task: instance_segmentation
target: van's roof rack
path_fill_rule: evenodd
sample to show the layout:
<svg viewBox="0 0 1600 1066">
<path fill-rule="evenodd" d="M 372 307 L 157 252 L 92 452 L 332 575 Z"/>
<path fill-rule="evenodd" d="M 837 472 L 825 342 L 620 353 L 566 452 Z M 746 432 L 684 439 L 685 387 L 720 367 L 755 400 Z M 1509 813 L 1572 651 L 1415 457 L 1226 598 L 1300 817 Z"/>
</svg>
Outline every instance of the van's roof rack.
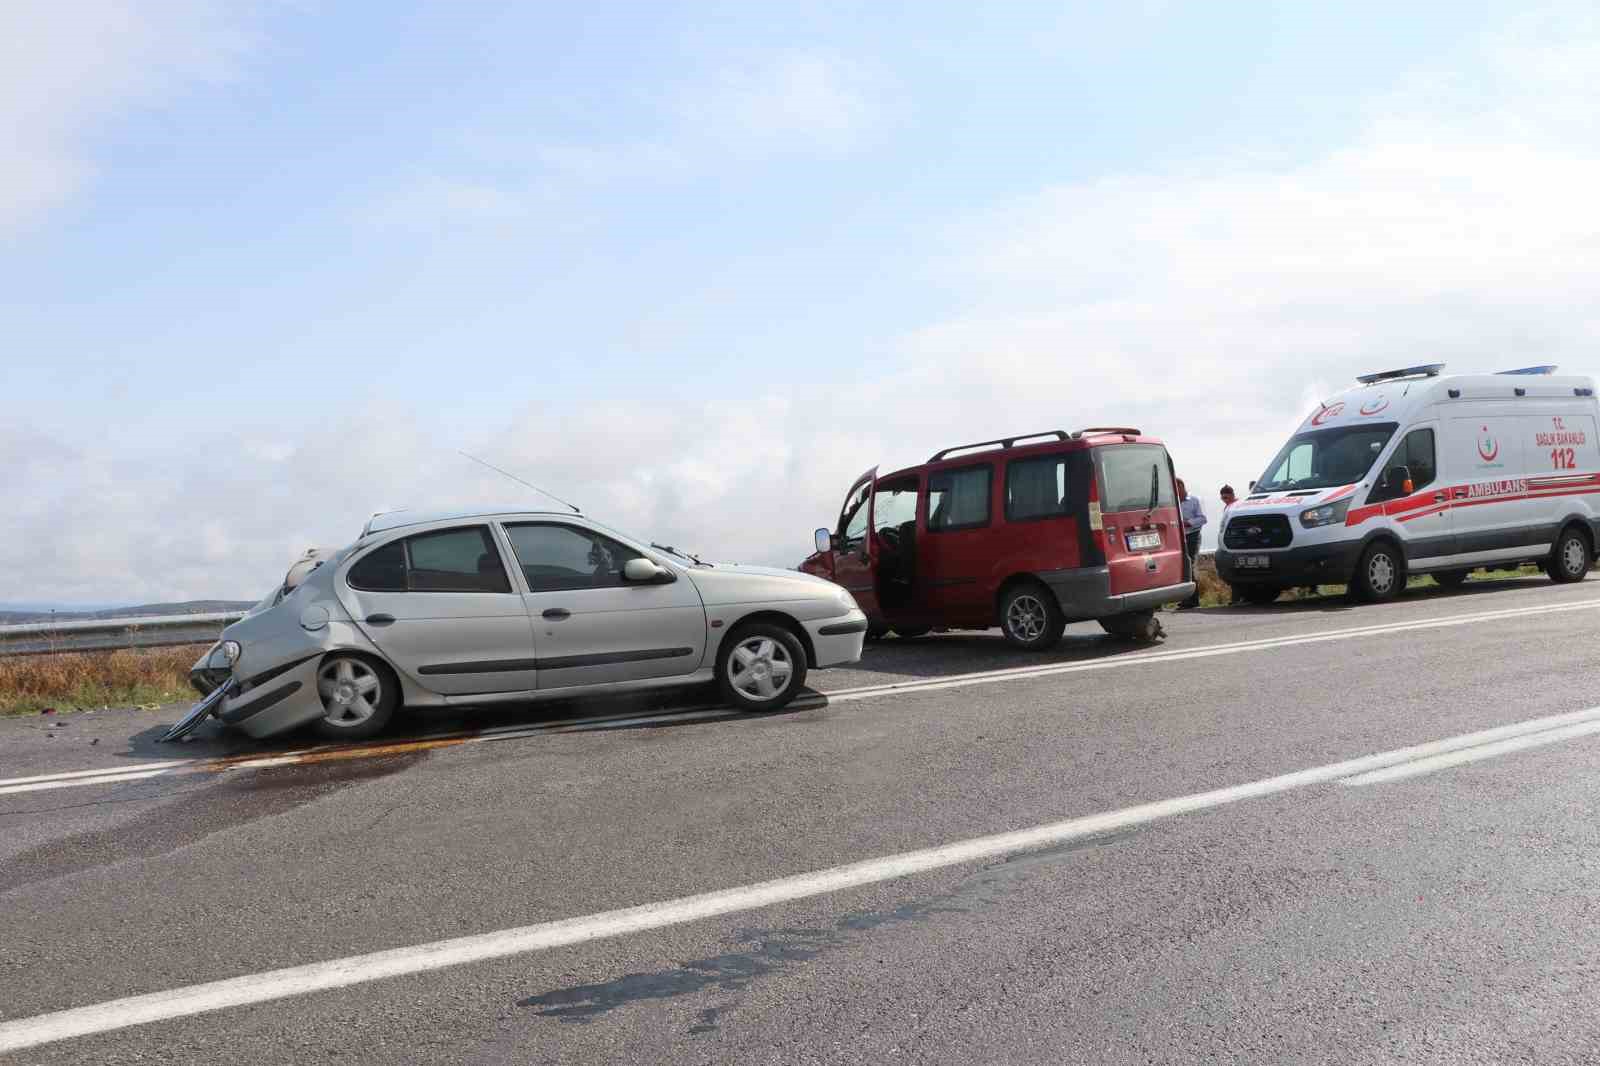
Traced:
<svg viewBox="0 0 1600 1066">
<path fill-rule="evenodd" d="M 1072 438 L 1063 430 L 1052 430 L 951 447 L 935 453 L 927 462 L 937 462 L 953 453 L 998 445 L 1004 448 L 1012 448 L 1017 442 L 1047 437 L 1053 437 L 1064 442 Z"/>
<path fill-rule="evenodd" d="M 1141 435 L 1141 430 L 1133 427 L 1089 427 L 1078 431 L 1073 434 L 1074 439 L 1092 435 L 1111 434 L 1132 435 L 1136 436 Z"/>
<path fill-rule="evenodd" d="M 1541 376 L 1554 374 L 1557 369 L 1557 365 L 1540 365 L 1497 372 L 1497 376 L 1504 375 L 1533 376 Z"/>
<path fill-rule="evenodd" d="M 1378 382 L 1417 377 L 1437 377 L 1444 368 L 1444 363 L 1437 364 L 1429 364 L 1362 375 L 1358 375 L 1356 379 L 1360 384 L 1373 384 Z"/>
</svg>

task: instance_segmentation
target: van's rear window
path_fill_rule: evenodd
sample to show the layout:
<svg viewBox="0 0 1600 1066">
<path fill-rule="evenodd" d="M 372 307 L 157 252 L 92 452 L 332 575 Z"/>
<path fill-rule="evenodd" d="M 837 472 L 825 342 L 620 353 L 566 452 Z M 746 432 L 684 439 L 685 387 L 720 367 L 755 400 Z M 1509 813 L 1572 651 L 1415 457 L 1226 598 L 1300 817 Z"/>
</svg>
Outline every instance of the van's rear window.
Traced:
<svg viewBox="0 0 1600 1066">
<path fill-rule="evenodd" d="M 1155 506 L 1175 507 L 1175 498 L 1166 450 L 1158 445 L 1109 445 L 1094 449 L 1100 464 L 1102 488 L 1101 510 L 1107 514 L 1150 509 L 1154 488 Z"/>
</svg>

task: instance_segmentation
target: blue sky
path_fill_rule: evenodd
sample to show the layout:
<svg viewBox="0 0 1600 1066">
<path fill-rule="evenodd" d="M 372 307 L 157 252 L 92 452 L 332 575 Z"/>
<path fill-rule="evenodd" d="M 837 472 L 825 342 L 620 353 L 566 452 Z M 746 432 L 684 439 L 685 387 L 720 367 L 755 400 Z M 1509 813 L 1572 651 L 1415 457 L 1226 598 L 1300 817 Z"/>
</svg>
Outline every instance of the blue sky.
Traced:
<svg viewBox="0 0 1600 1066">
<path fill-rule="evenodd" d="M 860 468 L 915 461 L 940 446 L 1005 432 L 1133 418 L 1166 437 L 1193 482 L 1248 481 L 1310 399 L 1365 369 L 1442 354 L 1461 369 L 1592 358 L 1590 247 L 1596 26 L 1583 8 L 1471 4 L 834 5 L 142 3 L 8 5 L 0 29 L 17 51 L 1 68 L 0 276 L 5 358 L 0 456 L 23 506 L 0 521 L 9 600 L 76 602 L 257 593 L 308 543 L 345 543 L 371 509 L 515 495 L 453 452 L 484 453 L 620 524 L 744 561 L 794 563 Z"/>
</svg>

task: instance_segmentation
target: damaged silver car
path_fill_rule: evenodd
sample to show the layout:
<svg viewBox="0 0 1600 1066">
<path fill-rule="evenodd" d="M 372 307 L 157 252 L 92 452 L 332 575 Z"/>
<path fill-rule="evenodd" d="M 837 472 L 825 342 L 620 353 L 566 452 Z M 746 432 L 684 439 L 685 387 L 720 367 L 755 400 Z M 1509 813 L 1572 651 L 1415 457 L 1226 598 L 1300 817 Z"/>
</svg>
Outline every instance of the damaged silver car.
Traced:
<svg viewBox="0 0 1600 1066">
<path fill-rule="evenodd" d="M 854 662 L 861 654 L 868 621 L 848 592 L 831 582 L 794 571 L 708 564 L 666 546 L 641 543 L 581 515 L 549 512 L 485 512 L 430 515 L 395 512 L 373 517 L 354 544 L 336 553 L 309 552 L 292 567 L 281 586 L 226 630 L 190 671 L 191 682 L 203 698 L 163 739 L 178 739 L 212 715 L 258 739 L 310 725 L 324 737 L 351 740 L 375 736 L 387 726 L 398 707 L 511 702 L 717 681 L 726 704 L 751 712 L 782 708 L 802 689 L 808 670 Z"/>
</svg>

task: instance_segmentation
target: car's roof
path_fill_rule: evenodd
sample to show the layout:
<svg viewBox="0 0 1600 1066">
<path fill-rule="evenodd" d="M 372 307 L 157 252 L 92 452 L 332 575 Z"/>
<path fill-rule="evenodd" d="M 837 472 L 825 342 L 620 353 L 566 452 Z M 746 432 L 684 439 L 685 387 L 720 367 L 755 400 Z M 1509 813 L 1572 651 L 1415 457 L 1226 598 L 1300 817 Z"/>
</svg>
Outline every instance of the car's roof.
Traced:
<svg viewBox="0 0 1600 1066">
<path fill-rule="evenodd" d="M 556 515 L 573 518 L 573 512 L 566 510 L 559 511 L 535 508 L 508 506 L 447 510 L 421 510 L 403 509 L 376 513 L 367 523 L 362 533 L 362 537 L 398 528 L 444 521 L 491 518 L 515 515 Z"/>
<path fill-rule="evenodd" d="M 963 453 L 958 455 L 947 455 L 943 452 L 929 461 L 878 475 L 878 482 L 919 474 L 924 471 L 990 463 L 998 457 L 1008 460 L 1072 451 L 1081 451 L 1108 446 L 1129 444 L 1164 445 L 1162 439 L 1130 427 L 1107 427 L 1082 430 L 1059 439 L 1029 444 L 1005 444 L 1000 440 L 946 449 Z"/>
</svg>

